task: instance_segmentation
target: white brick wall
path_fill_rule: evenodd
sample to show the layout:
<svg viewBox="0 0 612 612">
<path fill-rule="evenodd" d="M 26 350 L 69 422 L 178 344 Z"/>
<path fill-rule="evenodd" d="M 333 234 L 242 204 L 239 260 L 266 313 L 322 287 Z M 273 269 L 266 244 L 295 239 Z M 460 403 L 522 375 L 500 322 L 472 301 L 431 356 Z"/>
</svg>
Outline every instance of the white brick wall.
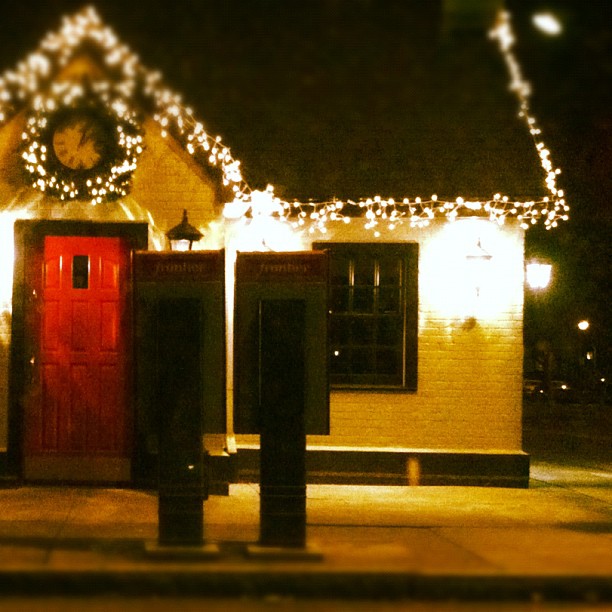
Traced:
<svg viewBox="0 0 612 612">
<path fill-rule="evenodd" d="M 7 426 L 8 404 L 8 384 L 10 340 L 11 328 L 11 316 L 7 304 L 0 302 L 0 451 L 6 450 L 7 441 Z"/>
<path fill-rule="evenodd" d="M 523 232 L 514 222 L 501 227 L 484 220 L 466 221 L 450 224 L 443 220 L 426 228 L 375 238 L 372 232 L 365 232 L 357 220 L 334 235 L 332 227 L 326 236 L 329 240 L 397 242 L 403 240 L 419 242 L 419 312 L 418 389 L 416 393 L 393 392 L 331 392 L 331 436 L 310 436 L 309 444 L 327 446 L 356 446 L 475 451 L 521 451 L 523 248 Z M 477 280 L 479 287 L 478 297 L 465 252 L 477 239 L 491 256 L 488 267 Z M 253 443 L 257 438 L 240 436 L 237 443 Z"/>
<path fill-rule="evenodd" d="M 211 178 L 171 137 L 163 138 L 159 126 L 150 119 L 144 122 L 146 134 L 146 147 L 139 160 L 138 170 L 134 176 L 131 195 L 143 209 L 149 211 L 160 230 L 165 232 L 180 222 L 183 209 L 187 209 L 190 223 L 196 227 L 205 228 L 207 223 L 218 218 L 222 203 L 218 200 L 219 196 L 215 189 Z M 211 232 L 206 228 L 207 241 L 214 240 Z M 213 243 L 206 248 L 222 248 L 223 245 Z"/>
<path fill-rule="evenodd" d="M 392 238 L 420 242 L 419 276 L 419 310 L 418 389 L 416 393 L 334 392 L 331 398 L 331 436 L 313 436 L 308 442 L 317 445 L 396 447 L 424 449 L 517 451 L 521 448 L 522 299 L 523 233 L 515 224 L 500 228 L 483 220 L 477 229 L 482 235 L 483 246 L 491 252 L 490 272 L 480 287 L 478 299 L 474 299 L 470 277 L 460 270 L 466 259 L 461 254 L 462 243 L 444 239 L 450 228 L 446 222 L 436 223 L 430 229 L 408 231 Z M 0 449 L 6 445 L 6 429 L 10 316 L 5 310 L 0 318 Z M 373 235 L 358 228 L 350 227 L 339 234 L 328 233 L 332 240 L 374 241 Z M 239 437 L 239 442 L 253 441 L 253 437 Z M 391 241 L 383 235 L 378 240 Z"/>
</svg>

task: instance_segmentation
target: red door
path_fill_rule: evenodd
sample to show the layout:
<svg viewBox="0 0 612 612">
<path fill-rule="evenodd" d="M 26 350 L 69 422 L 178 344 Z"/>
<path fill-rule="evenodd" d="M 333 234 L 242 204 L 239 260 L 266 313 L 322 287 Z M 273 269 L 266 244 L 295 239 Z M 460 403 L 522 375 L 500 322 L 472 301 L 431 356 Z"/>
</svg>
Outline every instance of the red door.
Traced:
<svg viewBox="0 0 612 612">
<path fill-rule="evenodd" d="M 31 285 L 38 304 L 30 318 L 32 338 L 32 380 L 26 403 L 24 475 L 27 479 L 102 482 L 129 480 L 131 446 L 129 404 L 127 333 L 129 328 L 126 284 L 130 250 L 120 238 L 68 237 L 47 236 Z"/>
</svg>

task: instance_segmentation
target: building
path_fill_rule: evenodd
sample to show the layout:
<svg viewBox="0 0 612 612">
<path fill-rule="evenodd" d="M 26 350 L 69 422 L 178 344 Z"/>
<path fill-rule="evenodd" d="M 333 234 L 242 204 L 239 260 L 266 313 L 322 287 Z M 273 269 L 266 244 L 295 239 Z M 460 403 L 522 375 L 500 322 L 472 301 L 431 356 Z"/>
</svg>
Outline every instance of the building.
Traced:
<svg viewBox="0 0 612 612">
<path fill-rule="evenodd" d="M 234 435 L 232 404 L 233 264 L 236 251 L 329 250 L 331 261 L 330 314 L 330 433 L 309 438 L 310 481 L 394 484 L 465 484 L 526 486 L 530 460 L 521 447 L 523 231 L 533 222 L 554 226 L 568 213 L 554 170 L 528 105 L 528 91 L 512 54 L 510 25 L 496 0 L 461 3 L 446 1 L 438 54 L 422 53 L 414 67 L 413 136 L 401 152 L 414 170 L 414 188 L 429 195 L 394 199 L 377 196 L 351 201 L 284 201 L 268 190 L 251 190 L 242 177 L 240 166 L 220 138 L 211 135 L 156 74 L 147 70 L 90 8 L 66 19 L 61 29 L 44 37 L 39 48 L 0 81 L 0 474 L 29 481 L 134 482 L 138 451 L 134 445 L 141 422 L 131 392 L 135 374 L 131 253 L 165 248 L 165 233 L 188 208 L 190 222 L 206 235 L 196 248 L 225 251 L 227 295 L 227 417 L 225 433 L 206 436 L 205 445 L 220 465 L 231 464 L 234 479 L 255 479 L 257 437 Z M 492 27 L 493 41 L 483 36 Z"/>
</svg>

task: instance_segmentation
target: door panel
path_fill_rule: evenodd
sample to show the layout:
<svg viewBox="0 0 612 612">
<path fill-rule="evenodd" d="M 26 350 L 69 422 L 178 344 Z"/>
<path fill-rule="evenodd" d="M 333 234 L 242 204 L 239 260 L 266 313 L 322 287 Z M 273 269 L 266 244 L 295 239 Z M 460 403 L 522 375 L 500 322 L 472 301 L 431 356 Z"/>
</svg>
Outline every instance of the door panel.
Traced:
<svg viewBox="0 0 612 612">
<path fill-rule="evenodd" d="M 116 302 L 102 302 L 100 305 L 101 310 L 100 327 L 100 351 L 107 352 L 116 353 L 118 349 L 118 333 L 119 331 L 118 310 Z"/>
<path fill-rule="evenodd" d="M 40 303 L 30 317 L 32 337 L 40 339 L 34 345 L 32 380 L 26 402 L 24 471 L 26 479 L 101 481 L 129 480 L 130 474 L 131 436 L 130 402 L 128 381 L 129 365 L 126 340 L 130 324 L 126 289 L 129 254 L 128 246 L 118 238 L 70 237 L 46 236 L 41 259 L 32 258 L 41 265 L 42 274 L 30 272 L 35 294 L 40 295 Z"/>
<path fill-rule="evenodd" d="M 52 381 L 57 379 L 59 375 L 59 367 L 55 365 L 44 365 L 42 375 L 42 385 L 41 404 L 45 410 L 45 419 L 39 418 L 35 423 L 30 433 L 37 436 L 32 445 L 33 447 L 38 442 L 38 433 L 36 425 L 40 424 L 40 440 L 41 444 L 40 449 L 52 451 L 58 447 L 58 432 L 57 425 L 60 400 L 55 386 L 49 386 L 48 381 Z"/>
</svg>

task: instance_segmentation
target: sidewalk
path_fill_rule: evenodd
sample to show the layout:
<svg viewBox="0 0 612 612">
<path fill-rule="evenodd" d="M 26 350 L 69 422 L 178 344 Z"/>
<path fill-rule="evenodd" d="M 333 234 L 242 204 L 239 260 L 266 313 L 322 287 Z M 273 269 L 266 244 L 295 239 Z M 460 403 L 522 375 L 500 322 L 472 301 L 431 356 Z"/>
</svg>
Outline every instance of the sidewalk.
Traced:
<svg viewBox="0 0 612 612">
<path fill-rule="evenodd" d="M 28 487 L 0 489 L 0 592 L 75 593 L 104 592 L 227 595 L 293 594 L 297 596 L 491 598 L 612 599 L 612 476 L 608 472 L 593 470 L 552 471 L 544 463 L 532 466 L 531 489 L 447 487 L 371 487 L 315 485 L 308 486 L 308 550 L 321 554 L 307 558 L 262 558 L 250 556 L 248 545 L 257 543 L 259 523 L 258 487 L 254 485 L 232 485 L 229 497 L 212 496 L 204 505 L 206 543 L 218 545 L 218 554 L 212 557 L 152 557 L 145 544 L 157 542 L 157 498 L 153 492 L 119 489 Z"/>
</svg>

